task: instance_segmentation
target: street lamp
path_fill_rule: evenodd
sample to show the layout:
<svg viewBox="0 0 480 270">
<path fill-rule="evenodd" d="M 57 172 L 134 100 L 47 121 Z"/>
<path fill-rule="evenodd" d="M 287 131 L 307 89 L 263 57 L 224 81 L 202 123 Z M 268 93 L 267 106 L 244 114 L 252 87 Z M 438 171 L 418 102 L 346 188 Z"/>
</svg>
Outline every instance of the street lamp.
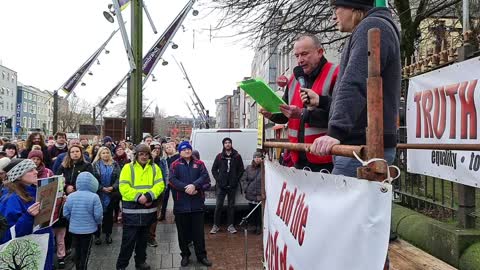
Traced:
<svg viewBox="0 0 480 270">
<path fill-rule="evenodd" d="M 163 59 L 162 60 L 162 66 L 164 66 L 168 65 L 168 61 L 167 61 Z"/>
<path fill-rule="evenodd" d="M 193 10 L 192 13 L 193 16 L 197 16 L 199 13 L 199 11 L 197 10 Z"/>
<path fill-rule="evenodd" d="M 172 41 L 169 42 L 172 44 L 171 48 L 173 49 L 177 49 L 179 47 L 178 44 L 177 44 Z"/>
<path fill-rule="evenodd" d="M 111 22 L 109 23 L 114 23 L 114 19 L 113 16 L 116 16 L 115 11 L 112 4 L 108 4 L 108 11 L 104 11 L 103 14 L 107 21 Z"/>
<path fill-rule="evenodd" d="M 157 80 L 157 79 L 154 74 L 150 74 L 152 75 L 152 82 L 156 82 Z"/>
</svg>

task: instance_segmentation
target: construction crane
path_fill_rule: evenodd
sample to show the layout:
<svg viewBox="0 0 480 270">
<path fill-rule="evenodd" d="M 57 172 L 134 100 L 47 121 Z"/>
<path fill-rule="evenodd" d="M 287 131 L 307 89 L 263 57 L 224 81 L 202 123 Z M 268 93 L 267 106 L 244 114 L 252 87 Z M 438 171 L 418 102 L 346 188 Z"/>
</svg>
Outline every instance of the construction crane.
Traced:
<svg viewBox="0 0 480 270">
<path fill-rule="evenodd" d="M 196 109 L 199 114 L 200 118 L 201 118 L 205 125 L 205 128 L 209 129 L 209 111 L 205 109 L 204 105 L 203 104 L 198 96 L 188 75 L 183 65 L 183 63 L 177 61 L 175 57 L 172 56 L 175 61 L 177 65 L 180 69 L 184 77 L 187 81 L 189 85 L 188 89 L 189 88 L 191 89 L 196 100 L 196 102 L 193 101 L 193 98 L 191 98 L 194 105 L 195 105 Z"/>
</svg>

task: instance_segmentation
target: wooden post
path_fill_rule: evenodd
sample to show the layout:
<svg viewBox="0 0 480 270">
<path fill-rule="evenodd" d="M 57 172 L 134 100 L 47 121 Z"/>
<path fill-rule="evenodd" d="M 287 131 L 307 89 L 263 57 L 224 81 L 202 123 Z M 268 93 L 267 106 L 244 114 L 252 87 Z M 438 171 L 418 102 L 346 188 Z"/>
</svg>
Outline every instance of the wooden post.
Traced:
<svg viewBox="0 0 480 270">
<path fill-rule="evenodd" d="M 457 226 L 461 228 L 475 228 L 475 218 L 469 214 L 475 213 L 475 193 L 476 191 L 474 187 L 467 186 L 462 184 L 458 184 L 458 197 L 459 203 L 457 216 L 458 220 Z M 464 61 L 470 58 L 473 54 L 475 48 L 469 41 L 468 35 L 464 35 L 464 44 L 459 50 L 457 61 L 459 62 Z"/>
<path fill-rule="evenodd" d="M 367 115 L 368 119 L 367 136 L 366 140 L 367 144 L 367 160 L 384 157 L 384 139 L 383 110 L 383 96 L 382 81 L 380 63 L 380 43 L 381 33 L 378 28 L 373 28 L 368 31 L 368 68 L 367 91 Z M 371 162 L 367 167 L 361 167 L 357 168 L 357 178 L 378 181 L 382 181 L 386 179 L 388 165 L 382 161 Z"/>
</svg>

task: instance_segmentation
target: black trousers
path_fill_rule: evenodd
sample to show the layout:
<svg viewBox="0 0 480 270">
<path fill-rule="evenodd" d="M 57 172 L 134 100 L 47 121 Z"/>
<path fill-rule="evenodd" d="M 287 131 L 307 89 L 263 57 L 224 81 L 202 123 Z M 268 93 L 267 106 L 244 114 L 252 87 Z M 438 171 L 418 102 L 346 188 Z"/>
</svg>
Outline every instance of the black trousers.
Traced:
<svg viewBox="0 0 480 270">
<path fill-rule="evenodd" d="M 204 212 L 193 212 L 191 213 L 175 213 L 175 221 L 177 229 L 178 239 L 182 257 L 189 257 L 191 254 L 188 246 L 189 242 L 193 240 L 195 251 L 196 256 L 198 260 L 206 257 L 207 255 L 205 247 L 204 226 Z"/>
<path fill-rule="evenodd" d="M 161 211 L 161 215 L 165 217 L 169 198 L 170 196 L 170 187 L 171 186 L 167 185 L 163 194 L 162 204 Z"/>
<path fill-rule="evenodd" d="M 225 189 L 218 187 L 217 186 L 216 203 L 216 207 L 214 213 L 214 224 L 218 226 L 219 225 L 220 225 L 221 214 L 224 202 L 226 196 L 228 196 L 227 217 L 228 225 L 233 224 L 234 224 L 235 205 L 235 201 L 236 189 Z"/>
<path fill-rule="evenodd" d="M 111 201 L 107 208 L 105 210 L 103 214 L 103 217 L 102 224 L 98 226 L 98 231 L 94 233 L 96 237 L 100 237 L 101 232 L 105 233 L 106 234 L 112 234 L 113 223 L 113 219 L 114 203 Z"/>
<path fill-rule="evenodd" d="M 74 246 L 75 248 L 75 261 L 76 269 L 79 270 L 85 270 L 87 269 L 90 252 L 93 238 L 93 234 L 73 234 L 72 232 Z"/>
<path fill-rule="evenodd" d="M 123 231 L 121 247 L 118 259 L 117 260 L 117 268 L 126 268 L 128 265 L 133 252 L 135 249 L 135 264 L 138 265 L 146 262 L 146 258 L 147 256 L 146 251 L 149 234 L 149 230 L 150 226 L 139 226 L 123 225 Z"/>
</svg>

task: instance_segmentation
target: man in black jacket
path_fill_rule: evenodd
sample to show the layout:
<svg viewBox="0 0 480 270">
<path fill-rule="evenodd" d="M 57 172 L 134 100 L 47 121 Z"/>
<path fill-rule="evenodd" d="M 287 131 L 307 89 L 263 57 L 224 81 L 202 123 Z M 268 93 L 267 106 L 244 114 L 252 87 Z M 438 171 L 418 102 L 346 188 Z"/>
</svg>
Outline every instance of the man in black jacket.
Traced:
<svg viewBox="0 0 480 270">
<path fill-rule="evenodd" d="M 234 226 L 235 198 L 236 190 L 238 186 L 240 178 L 245 170 L 244 167 L 241 155 L 232 147 L 232 140 L 227 137 L 222 140 L 223 148 L 222 152 L 216 156 L 212 169 L 212 175 L 214 176 L 216 183 L 216 206 L 214 214 L 214 224 L 210 232 L 212 234 L 218 233 L 219 229 L 220 219 L 224 201 L 226 196 L 228 196 L 228 206 L 227 210 L 228 222 L 229 225 L 227 229 L 232 234 L 237 232 Z"/>
<path fill-rule="evenodd" d="M 385 7 L 374 7 L 374 0 L 337 0 L 330 2 L 333 6 L 335 19 L 340 32 L 352 33 L 343 49 L 337 83 L 334 89 L 330 110 L 327 135 L 316 139 L 311 148 L 312 153 L 321 155 L 330 154 L 332 147 L 337 144 L 354 145 L 366 145 L 367 110 L 366 103 L 368 68 L 368 31 L 373 28 L 378 28 L 381 32 L 380 52 L 381 72 L 383 86 L 384 154 L 385 160 L 389 163 L 393 163 L 396 153 L 397 131 L 397 123 L 401 83 L 400 34 L 392 18 L 391 11 Z M 352 158 L 335 156 L 333 174 L 355 177 L 357 167 L 361 166 L 360 162 Z"/>
</svg>

